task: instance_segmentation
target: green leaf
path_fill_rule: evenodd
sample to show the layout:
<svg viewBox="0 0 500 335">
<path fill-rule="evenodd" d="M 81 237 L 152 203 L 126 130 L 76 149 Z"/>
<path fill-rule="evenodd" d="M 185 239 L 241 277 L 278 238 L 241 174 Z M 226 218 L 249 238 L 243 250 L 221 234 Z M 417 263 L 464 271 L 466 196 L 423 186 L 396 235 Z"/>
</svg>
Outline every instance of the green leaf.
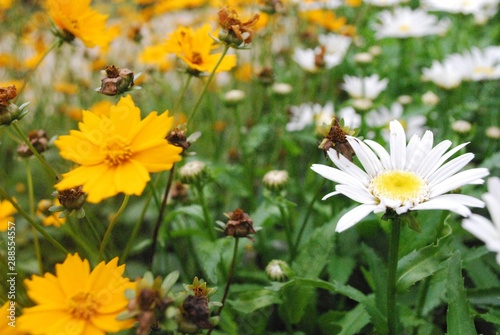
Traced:
<svg viewBox="0 0 500 335">
<path fill-rule="evenodd" d="M 331 221 L 320 227 L 315 230 L 307 243 L 302 246 L 298 255 L 295 261 L 292 265 L 292 269 L 297 276 L 309 278 L 317 278 L 320 274 L 325 266 L 331 259 L 330 251 L 332 250 L 334 243 L 334 238 L 336 223 L 336 219 Z"/>
<path fill-rule="evenodd" d="M 382 260 L 373 249 L 363 244 L 362 249 L 363 255 L 367 262 L 370 270 L 370 276 L 373 283 L 373 290 L 375 293 L 375 298 L 377 305 L 380 310 L 385 311 L 387 304 L 387 279 L 388 281 L 387 267 Z"/>
<path fill-rule="evenodd" d="M 270 126 L 267 124 L 259 124 L 252 127 L 248 133 L 245 138 L 245 153 L 248 154 L 254 152 L 257 148 L 263 144 L 271 130 Z"/>
<path fill-rule="evenodd" d="M 363 305 L 361 304 L 356 307 L 347 313 L 345 315 L 342 319 L 334 323 L 342 327 L 341 332 L 337 335 L 350 335 L 359 334 L 362 328 L 368 324 L 370 320 L 370 317 Z"/>
<path fill-rule="evenodd" d="M 313 279 L 296 277 L 285 283 L 277 283 L 275 282 L 267 289 L 279 291 L 288 286 L 295 285 L 299 288 L 309 286 L 323 289 L 343 295 L 363 305 L 370 316 L 373 323 L 378 332 L 382 334 L 387 333 L 387 325 L 386 320 L 382 312 L 375 306 L 375 300 L 373 295 L 366 295 L 352 286 L 342 284 L 336 281 L 327 282 L 319 279 Z"/>
<path fill-rule="evenodd" d="M 280 291 L 280 296 L 282 300 L 282 303 L 279 307 L 280 314 L 287 324 L 296 324 L 300 322 L 306 313 L 306 308 L 314 308 L 316 299 L 313 287 L 309 286 L 304 286 L 297 282 L 292 281 L 289 285 L 284 285 Z"/>
<path fill-rule="evenodd" d="M 234 309 L 239 312 L 247 314 L 255 311 L 261 308 L 275 304 L 280 304 L 282 301 L 277 292 L 265 289 L 257 290 L 249 291 L 239 294 L 235 300 L 228 300 L 228 304 Z"/>
<path fill-rule="evenodd" d="M 477 334 L 474 325 L 473 318 L 470 314 L 469 307 L 469 303 L 466 296 L 462 274 L 461 259 L 460 253 L 457 250 L 450 259 L 448 271 L 447 294 L 448 301 L 447 320 L 447 333 L 451 335 L 464 335 Z"/>
<path fill-rule="evenodd" d="M 414 251 L 400 259 L 398 263 L 398 275 L 397 288 L 400 292 L 405 291 L 411 286 L 417 282 L 427 277 L 444 268 L 445 262 L 449 257 L 451 253 L 451 249 L 449 246 L 449 239 L 447 239 L 450 233 L 447 233 L 436 241 L 436 242 Z"/>
</svg>

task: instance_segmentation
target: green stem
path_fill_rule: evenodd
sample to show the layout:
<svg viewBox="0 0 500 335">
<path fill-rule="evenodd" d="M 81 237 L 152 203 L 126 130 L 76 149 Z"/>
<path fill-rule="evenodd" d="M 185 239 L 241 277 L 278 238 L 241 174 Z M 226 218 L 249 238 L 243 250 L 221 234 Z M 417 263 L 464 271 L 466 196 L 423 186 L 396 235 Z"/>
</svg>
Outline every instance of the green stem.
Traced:
<svg viewBox="0 0 500 335">
<path fill-rule="evenodd" d="M 79 222 L 74 222 L 73 217 L 74 216 L 69 216 L 66 222 L 63 226 L 65 230 L 66 233 L 72 238 L 74 242 L 78 245 L 85 251 L 88 256 L 89 259 L 93 265 L 97 265 L 95 263 L 95 254 L 94 250 L 90 247 L 84 238 L 81 237 L 85 235 L 82 235 L 80 231 L 75 231 L 73 225 L 77 224 Z"/>
<path fill-rule="evenodd" d="M 188 77 L 184 86 L 173 108 L 173 112 L 177 112 L 178 110 L 178 108 L 186 92 L 192 78 L 191 74 L 190 76 L 189 74 Z"/>
<path fill-rule="evenodd" d="M 31 217 L 35 217 L 35 203 L 34 192 L 33 181 L 30 163 L 29 159 L 25 159 L 26 165 L 27 180 L 28 192 L 29 201 L 30 215 Z M 40 245 L 37 233 L 33 225 L 31 228 L 33 236 L 33 240 L 35 252 L 36 257 L 40 274 L 44 273 L 43 272 L 43 265 L 41 253 Z"/>
<path fill-rule="evenodd" d="M 278 206 L 281 215 L 281 219 L 285 227 L 285 230 L 288 247 L 290 251 L 290 261 L 293 259 L 291 251 L 293 250 L 292 230 L 292 226 L 288 216 L 286 212 L 286 210 L 282 204 L 279 204 Z"/>
<path fill-rule="evenodd" d="M 210 74 L 201 94 L 198 99 L 194 107 L 190 113 L 187 123 L 187 127 L 189 125 L 193 119 L 196 111 L 197 111 L 200 104 L 215 74 L 217 69 L 221 63 L 226 54 L 229 49 L 229 45 L 225 44 L 224 49 L 217 63 Z"/>
<path fill-rule="evenodd" d="M 18 126 L 16 121 L 11 123 L 12 128 L 16 131 L 19 136 L 29 148 L 33 154 L 41 163 L 47 171 L 50 174 L 54 176 L 56 181 L 59 180 L 58 174 L 55 171 L 45 159 L 33 146 L 29 140 L 24 134 Z"/>
<path fill-rule="evenodd" d="M 101 239 L 98 232 L 97 232 L 96 228 L 94 224 L 86 214 L 84 217 L 87 225 L 90 229 L 93 236 L 96 239 L 96 243 L 98 243 L 102 240 Z M 85 212 L 88 213 L 88 211 Z"/>
<path fill-rule="evenodd" d="M 130 197 L 129 195 L 125 195 L 124 199 L 119 209 L 115 215 L 113 217 L 106 231 L 100 246 L 99 253 L 99 261 L 102 261 L 104 258 L 104 251 L 107 244 L 111 235 L 111 232 L 115 224 L 117 223 L 118 219 L 126 208 L 128 201 Z"/>
<path fill-rule="evenodd" d="M 392 221 L 391 230 L 391 234 L 389 242 L 388 274 L 387 299 L 387 321 L 388 323 L 389 335 L 397 335 L 398 317 L 396 306 L 396 291 L 397 269 L 398 260 L 399 244 L 401 226 L 399 217 L 395 217 Z"/>
<path fill-rule="evenodd" d="M 235 238 L 235 242 L 234 246 L 232 259 L 226 284 L 223 296 L 221 302 L 222 306 L 220 306 L 220 307 L 217 314 L 220 315 L 224 307 L 225 303 L 234 274 L 234 270 L 236 262 L 237 256 L 238 246 L 239 242 L 239 238 Z"/>
<path fill-rule="evenodd" d="M 213 223 L 206 201 L 203 191 L 203 186 L 198 183 L 196 183 L 196 185 L 199 201 L 203 211 L 204 219 L 206 226 L 206 230 L 208 230 L 210 239 L 215 242 L 216 236 L 215 228 L 213 224 Z"/>
<path fill-rule="evenodd" d="M 0 186 L 0 196 L 9 201 L 16 209 L 19 214 L 32 226 L 45 238 L 55 247 L 60 251 L 65 254 L 65 255 L 69 253 L 66 249 L 49 234 L 48 234 L 40 224 L 34 221 L 34 219 L 20 207 L 8 193 Z"/>
<path fill-rule="evenodd" d="M 168 181 L 165 188 L 164 193 L 163 199 L 162 199 L 157 220 L 153 233 L 152 238 L 152 243 L 150 260 L 149 265 L 150 263 L 150 269 L 152 269 L 155 254 L 156 250 L 159 231 L 161 225 L 169 194 L 171 187 L 172 187 L 173 177 L 175 173 L 175 163 L 174 163 L 169 173 Z"/>
<path fill-rule="evenodd" d="M 428 277 L 424 279 L 422 285 L 421 283 L 420 289 L 418 295 L 418 299 L 417 304 L 415 310 L 415 315 L 418 320 L 422 317 L 423 310 L 425 303 L 427 295 L 428 290 L 430 285 L 430 277 Z M 417 335 L 418 333 L 418 326 L 414 326 L 416 327 L 413 330 L 413 335 Z"/>
<path fill-rule="evenodd" d="M 292 259 L 292 260 L 295 258 L 301 239 L 309 218 L 312 212 L 313 208 L 314 205 L 322 193 L 322 189 L 326 182 L 326 179 L 323 178 L 321 184 L 316 193 L 310 201 L 306 210 L 306 213 L 302 222 L 301 225 L 296 241 L 291 251 Z"/>
<path fill-rule="evenodd" d="M 22 93 L 27 84 L 36 70 L 50 52 L 55 48 L 60 46 L 63 42 L 62 40 L 58 38 L 53 42 L 38 61 L 36 64 L 26 75 L 23 83 L 17 94 L 18 98 Z"/>
<path fill-rule="evenodd" d="M 144 217 L 152 197 L 153 191 L 151 191 L 146 198 L 144 207 L 143 208 L 140 215 L 135 224 L 132 232 L 125 248 L 120 259 L 120 261 L 123 265 L 125 263 L 129 253 L 130 249 L 131 248 L 144 221 Z"/>
</svg>

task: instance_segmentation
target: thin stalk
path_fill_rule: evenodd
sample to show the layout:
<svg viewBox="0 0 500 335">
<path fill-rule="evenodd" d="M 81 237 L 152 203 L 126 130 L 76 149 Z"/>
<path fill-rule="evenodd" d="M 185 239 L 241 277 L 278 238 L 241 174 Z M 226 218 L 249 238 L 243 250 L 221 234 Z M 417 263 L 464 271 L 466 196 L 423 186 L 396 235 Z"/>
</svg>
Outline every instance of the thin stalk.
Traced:
<svg viewBox="0 0 500 335">
<path fill-rule="evenodd" d="M 39 160 L 42 165 L 47 171 L 50 174 L 54 177 L 56 181 L 59 180 L 58 174 L 56 172 L 45 159 L 33 146 L 29 140 L 24 134 L 18 126 L 16 121 L 11 123 L 12 128 L 16 131 L 19 136 L 29 148 L 35 157 Z"/>
<path fill-rule="evenodd" d="M 84 217 L 88 227 L 89 227 L 93 236 L 96 240 L 97 244 L 98 243 L 102 240 L 101 239 L 98 232 L 97 231 L 94 224 L 90 219 L 87 214 Z"/>
<path fill-rule="evenodd" d="M 188 77 L 184 86 L 178 98 L 177 99 L 175 104 L 173 108 L 173 112 L 177 112 L 179 106 L 186 92 L 192 78 L 191 74 L 190 76 L 189 74 Z"/>
<path fill-rule="evenodd" d="M 228 295 L 229 289 L 233 279 L 235 266 L 236 262 L 238 247 L 239 242 L 239 238 L 235 238 L 235 242 L 234 246 L 232 259 L 226 284 L 222 299 L 221 300 L 221 304 L 222 304 L 219 308 L 217 315 L 220 315 L 224 307 L 226 299 Z M 212 330 L 212 329 L 206 334 L 211 334 Z"/>
<path fill-rule="evenodd" d="M 207 204 L 203 191 L 203 186 L 198 183 L 196 185 L 198 195 L 198 199 L 202 208 L 204 219 L 206 226 L 206 230 L 208 230 L 210 239 L 215 242 L 216 237 L 215 226 L 211 223 L 213 223 Z"/>
<path fill-rule="evenodd" d="M 151 191 L 146 198 L 145 204 L 142 210 L 140 215 L 135 224 L 132 232 L 125 248 L 120 258 L 120 262 L 123 264 L 125 263 L 129 253 L 130 249 L 134 242 L 141 227 L 143 222 L 144 222 L 144 217 L 152 197 L 152 191 Z"/>
<path fill-rule="evenodd" d="M 90 260 L 92 257 L 91 263 L 95 265 L 95 253 L 93 249 L 87 244 L 85 240 L 81 237 L 83 235 L 79 232 L 77 232 L 73 229 L 72 225 L 77 224 L 72 218 L 74 216 L 69 216 L 66 222 L 63 226 L 66 233 L 72 238 L 74 242 L 80 246 L 87 254 Z"/>
<path fill-rule="evenodd" d="M 418 295 L 418 299 L 417 304 L 415 310 L 415 315 L 418 320 L 422 317 L 423 309 L 426 300 L 427 294 L 430 284 L 430 278 L 428 277 L 424 279 L 422 285 L 421 283 L 420 289 Z M 414 326 L 416 327 L 413 330 L 413 335 L 417 335 L 418 333 L 418 326 Z"/>
<path fill-rule="evenodd" d="M 29 159 L 25 159 L 26 166 L 27 182 L 28 190 L 29 204 L 31 218 L 35 216 L 35 206 L 34 191 L 32 174 Z M 43 265 L 41 253 L 40 245 L 37 233 L 34 227 L 31 226 L 33 237 L 34 248 L 39 270 L 39 273 L 43 273 Z"/>
<path fill-rule="evenodd" d="M 103 260 L 104 258 L 104 251 L 107 244 L 111 235 L 111 232 L 115 224 L 117 223 L 118 219 L 126 208 L 128 201 L 130 197 L 129 195 L 125 195 L 124 199 L 119 209 L 115 215 L 113 217 L 106 231 L 100 246 L 99 253 L 99 261 Z"/>
<path fill-rule="evenodd" d="M 292 260 L 295 258 L 301 239 L 309 218 L 312 212 L 314 204 L 322 193 L 322 189 L 326 182 L 326 179 L 323 179 L 321 184 L 316 193 L 310 201 L 306 210 L 306 213 L 300 227 L 298 235 L 295 243 L 291 251 L 292 256 Z"/>
<path fill-rule="evenodd" d="M 150 261 L 150 269 L 152 269 L 155 254 L 157 246 L 157 241 L 160 227 L 163 220 L 163 217 L 167 202 L 167 201 L 171 187 L 172 187 L 173 177 L 175 173 L 175 163 L 174 163 L 169 173 L 168 181 L 165 188 L 163 198 L 161 203 L 157 220 L 153 233 L 152 238 L 152 243 Z"/>
<path fill-rule="evenodd" d="M 293 249 L 293 243 L 292 232 L 293 234 L 292 228 L 293 228 L 288 216 L 286 212 L 286 210 L 282 204 L 278 205 L 281 216 L 282 221 L 285 227 L 285 230 L 288 247 L 290 251 L 290 253 Z M 290 254 L 290 262 L 293 258 L 291 252 Z"/>
<path fill-rule="evenodd" d="M 54 48 L 59 47 L 63 43 L 61 39 L 58 38 L 53 42 L 38 61 L 34 67 L 29 71 L 25 77 L 24 81 L 22 85 L 17 94 L 18 98 L 24 90 L 24 89 L 29 81 L 36 70 L 46 57 Z"/>
<path fill-rule="evenodd" d="M 45 238 L 57 249 L 66 255 L 66 254 L 70 253 L 66 249 L 49 234 L 45 230 L 39 223 L 35 222 L 33 218 L 21 207 L 17 204 L 11 196 L 0 186 L 0 195 L 11 203 L 16 209 L 19 214 Z"/>
<path fill-rule="evenodd" d="M 389 333 L 389 335 L 397 335 L 398 317 L 396 306 L 396 291 L 397 269 L 398 260 L 399 244 L 401 226 L 399 217 L 397 217 L 392 220 L 391 230 L 391 234 L 389 242 L 388 274 L 387 299 L 387 318 Z"/>
<path fill-rule="evenodd" d="M 194 107 L 190 113 L 189 116 L 187 123 L 187 127 L 189 125 L 193 119 L 196 111 L 197 111 L 200 104 L 207 90 L 209 85 L 213 78 L 215 74 L 217 69 L 221 63 L 226 54 L 229 49 L 229 45 L 225 44 L 224 49 L 217 63 L 210 74 L 201 94 L 198 99 Z"/>
</svg>

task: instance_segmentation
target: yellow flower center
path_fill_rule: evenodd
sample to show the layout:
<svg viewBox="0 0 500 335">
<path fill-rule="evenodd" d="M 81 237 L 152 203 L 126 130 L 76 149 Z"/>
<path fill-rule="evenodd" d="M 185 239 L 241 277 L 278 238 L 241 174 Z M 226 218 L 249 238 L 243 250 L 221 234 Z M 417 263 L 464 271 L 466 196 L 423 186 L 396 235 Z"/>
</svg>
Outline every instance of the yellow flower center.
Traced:
<svg viewBox="0 0 500 335">
<path fill-rule="evenodd" d="M 115 166 L 123 163 L 129 160 L 132 155 L 132 151 L 129 144 L 122 136 L 114 135 L 105 141 L 104 146 L 103 144 L 103 149 L 106 155 L 105 162 L 109 165 Z"/>
<path fill-rule="evenodd" d="M 410 26 L 405 24 L 401 24 L 399 28 L 401 32 L 409 32 L 410 30 Z"/>
<path fill-rule="evenodd" d="M 473 69 L 473 71 L 474 73 L 479 74 L 489 75 L 493 75 L 494 71 L 494 70 L 492 67 L 478 66 Z"/>
<path fill-rule="evenodd" d="M 410 202 L 415 203 L 421 202 L 427 194 L 428 190 L 426 182 L 420 177 L 412 172 L 395 170 L 397 171 L 387 171 L 380 174 L 371 181 L 370 190 L 376 197 L 394 200 L 398 200 L 402 203 Z"/>
<path fill-rule="evenodd" d="M 81 319 L 88 320 L 96 314 L 99 307 L 99 303 L 91 293 L 85 292 L 79 292 L 69 300 L 69 311 L 72 316 L 77 319 Z"/>
</svg>

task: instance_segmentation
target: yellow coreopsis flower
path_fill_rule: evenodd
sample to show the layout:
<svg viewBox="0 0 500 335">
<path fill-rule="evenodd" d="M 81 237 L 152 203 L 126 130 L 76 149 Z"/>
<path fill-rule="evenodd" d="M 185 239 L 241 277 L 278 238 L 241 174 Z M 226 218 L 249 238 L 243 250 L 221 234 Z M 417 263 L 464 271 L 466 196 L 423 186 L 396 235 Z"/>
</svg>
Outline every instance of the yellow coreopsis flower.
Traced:
<svg viewBox="0 0 500 335">
<path fill-rule="evenodd" d="M 7 231 L 9 222 L 14 222 L 14 218 L 15 217 L 11 216 L 17 212 L 14 206 L 7 200 L 2 200 L 4 201 L 0 201 L 0 231 Z"/>
<path fill-rule="evenodd" d="M 167 111 L 160 115 L 152 111 L 145 119 L 141 120 L 141 111 L 135 105 L 132 99 L 130 95 L 121 98 L 117 105 L 112 105 L 108 115 L 97 115 L 89 111 L 83 111 L 83 121 L 79 123 L 79 130 L 72 130 L 69 135 L 59 137 L 55 144 L 59 148 L 61 157 L 81 165 L 63 176 L 63 180 L 54 186 L 60 191 L 82 185 L 82 191 L 88 194 L 87 201 L 97 203 L 106 198 L 122 193 L 129 195 L 141 195 L 150 178 L 149 173 L 169 170 L 174 163 L 181 160 L 180 154 L 182 149 L 170 144 L 165 138 L 172 125 L 174 118 L 169 116 Z"/>
<path fill-rule="evenodd" d="M 18 328 L 33 335 L 58 334 L 87 335 L 104 335 L 108 332 L 115 332 L 132 327 L 134 320 L 118 321 L 116 316 L 125 310 L 128 303 L 124 293 L 128 289 L 134 289 L 135 284 L 122 276 L 126 265 L 118 266 L 118 257 L 115 258 L 108 263 L 102 262 L 98 264 L 94 270 L 90 271 L 89 261 L 80 259 L 78 254 L 68 256 L 62 264 L 57 264 L 55 268 L 56 275 L 45 273 L 43 277 L 35 275 L 24 281 L 27 288 L 27 294 L 36 304 L 36 306 L 22 309 L 22 314 L 17 321 Z"/>
<path fill-rule="evenodd" d="M 49 14 L 55 25 L 62 30 L 61 36 L 64 36 L 66 40 L 71 40 L 72 37 L 78 37 L 88 47 L 93 47 L 97 46 L 106 47 L 115 36 L 116 30 L 106 28 L 106 21 L 108 16 L 99 13 L 90 7 L 91 0 L 67 1 L 69 0 L 47 0 L 47 5 Z"/>
<path fill-rule="evenodd" d="M 25 333 L 19 330 L 16 326 L 16 315 L 18 314 L 16 311 L 16 302 L 12 300 L 8 300 L 8 301 L 4 303 L 0 310 L 0 334 L 5 335 L 24 335 Z"/>
<path fill-rule="evenodd" d="M 189 27 L 180 27 L 170 35 L 166 43 L 166 51 L 174 54 L 184 61 L 192 72 L 211 72 L 214 68 L 221 57 L 221 53 L 211 54 L 211 50 L 215 47 L 214 40 L 209 36 L 211 29 L 210 25 L 206 24 L 200 28 L 195 30 Z M 236 55 L 226 55 L 215 72 L 227 71 L 233 68 L 236 64 Z"/>
<path fill-rule="evenodd" d="M 346 25 L 347 21 L 345 17 L 337 17 L 334 12 L 319 9 L 317 10 L 313 10 L 307 11 L 300 13 L 300 16 L 309 22 L 317 25 L 330 31 L 337 32 L 341 30 Z"/>
</svg>

